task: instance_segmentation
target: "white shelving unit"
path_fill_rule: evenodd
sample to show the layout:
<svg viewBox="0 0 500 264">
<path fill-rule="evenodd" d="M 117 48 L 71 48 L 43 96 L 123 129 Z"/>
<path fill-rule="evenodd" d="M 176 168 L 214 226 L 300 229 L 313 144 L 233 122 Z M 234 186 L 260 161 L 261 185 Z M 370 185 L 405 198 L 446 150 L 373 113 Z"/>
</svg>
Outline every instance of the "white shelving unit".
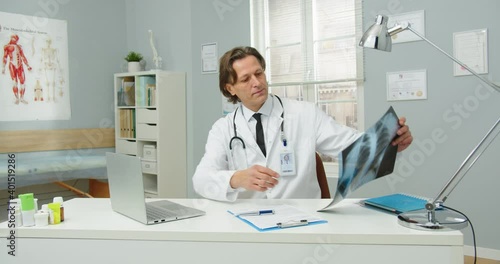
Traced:
<svg viewBox="0 0 500 264">
<path fill-rule="evenodd" d="M 141 157 L 142 161 L 142 175 L 144 183 L 146 197 L 153 198 L 187 198 L 187 174 L 186 87 L 186 74 L 182 72 L 152 71 L 143 71 L 131 73 L 118 73 L 114 75 L 115 128 L 116 152 Z"/>
</svg>

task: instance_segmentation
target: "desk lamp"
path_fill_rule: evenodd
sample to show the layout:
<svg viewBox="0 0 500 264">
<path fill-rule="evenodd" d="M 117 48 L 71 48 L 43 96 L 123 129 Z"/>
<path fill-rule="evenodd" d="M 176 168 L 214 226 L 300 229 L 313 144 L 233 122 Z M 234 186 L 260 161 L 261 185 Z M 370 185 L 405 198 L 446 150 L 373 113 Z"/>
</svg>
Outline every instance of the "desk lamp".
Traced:
<svg viewBox="0 0 500 264">
<path fill-rule="evenodd" d="M 398 215 L 398 222 L 402 225 L 411 228 L 422 230 L 453 230 L 465 228 L 469 222 L 460 214 L 452 210 L 449 210 L 443 205 L 449 195 L 486 149 L 493 141 L 500 132 L 499 118 L 474 149 L 470 153 L 435 198 L 427 202 L 425 209 L 416 211 L 409 212 Z M 482 81 L 496 90 L 500 92 L 500 87 L 492 82 L 480 76 L 472 69 L 454 57 L 447 53 L 432 42 L 413 29 L 409 23 L 405 22 L 394 26 L 389 29 L 387 27 L 387 17 L 382 15 L 377 15 L 375 24 L 370 27 L 364 34 L 359 43 L 360 46 L 390 52 L 392 45 L 391 37 L 406 30 L 410 31 L 431 45 L 452 60 L 467 70 Z"/>
</svg>

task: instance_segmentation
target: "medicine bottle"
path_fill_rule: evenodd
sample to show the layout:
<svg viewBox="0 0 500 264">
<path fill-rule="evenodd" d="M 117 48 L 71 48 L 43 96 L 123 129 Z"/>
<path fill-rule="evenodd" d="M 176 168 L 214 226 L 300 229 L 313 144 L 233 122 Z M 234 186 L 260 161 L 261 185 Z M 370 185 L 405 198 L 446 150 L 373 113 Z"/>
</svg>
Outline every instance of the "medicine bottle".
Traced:
<svg viewBox="0 0 500 264">
<path fill-rule="evenodd" d="M 53 200 L 54 203 L 60 203 L 60 221 L 63 222 L 64 220 L 64 212 L 63 197 L 59 196 L 58 197 L 54 197 Z"/>
<path fill-rule="evenodd" d="M 53 224 L 55 224 L 55 225 L 60 223 L 60 204 L 56 202 L 57 203 L 49 203 L 48 206 L 53 212 L 54 221 Z"/>
<path fill-rule="evenodd" d="M 43 204 L 41 208 L 41 211 L 46 212 L 49 214 L 48 223 L 49 225 L 53 225 L 54 223 L 54 217 L 53 212 L 48 206 L 48 204 Z"/>
</svg>

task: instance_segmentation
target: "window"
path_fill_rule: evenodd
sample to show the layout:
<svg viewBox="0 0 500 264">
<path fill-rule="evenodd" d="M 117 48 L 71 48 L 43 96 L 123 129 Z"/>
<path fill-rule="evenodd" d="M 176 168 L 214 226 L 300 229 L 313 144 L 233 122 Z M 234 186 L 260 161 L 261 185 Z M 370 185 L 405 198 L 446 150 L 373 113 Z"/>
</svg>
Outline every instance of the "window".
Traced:
<svg viewBox="0 0 500 264">
<path fill-rule="evenodd" d="M 260 51 L 266 59 L 267 65 L 266 73 L 271 92 L 280 96 L 290 98 L 315 102 L 323 110 L 331 116 L 338 122 L 362 131 L 362 108 L 361 96 L 363 81 L 363 49 L 356 46 L 362 34 L 361 9 L 361 0 L 251 0 L 252 36 L 252 45 Z M 328 175 L 337 173 L 335 166 L 336 160 L 327 157 L 323 157 Z"/>
</svg>

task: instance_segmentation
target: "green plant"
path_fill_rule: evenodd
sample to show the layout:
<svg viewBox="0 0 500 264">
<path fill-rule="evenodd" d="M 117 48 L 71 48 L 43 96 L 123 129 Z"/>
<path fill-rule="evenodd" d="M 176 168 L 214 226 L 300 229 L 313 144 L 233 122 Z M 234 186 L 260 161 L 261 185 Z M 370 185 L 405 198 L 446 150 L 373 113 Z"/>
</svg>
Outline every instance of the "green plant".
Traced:
<svg viewBox="0 0 500 264">
<path fill-rule="evenodd" d="M 124 58 L 127 62 L 140 62 L 143 58 L 143 56 L 139 53 L 131 51 L 131 52 L 127 53 L 129 54 Z"/>
</svg>

